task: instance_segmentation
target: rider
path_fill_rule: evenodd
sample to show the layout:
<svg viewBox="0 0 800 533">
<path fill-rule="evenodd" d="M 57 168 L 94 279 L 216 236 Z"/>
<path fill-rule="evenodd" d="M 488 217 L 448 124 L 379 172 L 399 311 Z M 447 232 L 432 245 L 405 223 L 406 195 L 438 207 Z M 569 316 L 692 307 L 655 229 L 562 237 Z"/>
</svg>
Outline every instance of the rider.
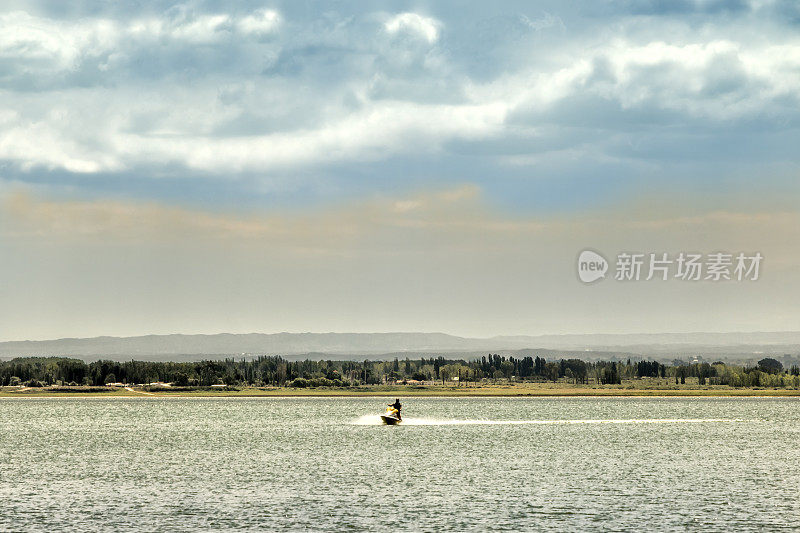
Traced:
<svg viewBox="0 0 800 533">
<path fill-rule="evenodd" d="M 396 398 L 395 402 L 392 404 L 388 404 L 388 406 L 396 411 L 396 415 L 399 421 L 400 419 L 401 421 L 401 416 L 400 412 L 402 407 L 399 398 Z"/>
</svg>

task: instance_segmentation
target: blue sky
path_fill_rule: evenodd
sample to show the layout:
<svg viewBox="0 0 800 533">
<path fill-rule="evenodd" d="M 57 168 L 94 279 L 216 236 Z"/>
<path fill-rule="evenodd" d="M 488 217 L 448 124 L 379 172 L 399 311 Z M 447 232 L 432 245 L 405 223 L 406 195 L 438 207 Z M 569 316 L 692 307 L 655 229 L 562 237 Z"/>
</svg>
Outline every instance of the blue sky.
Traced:
<svg viewBox="0 0 800 533">
<path fill-rule="evenodd" d="M 776 0 L 727 1 L 445 2 L 76 2 L 7 0 L 0 11 L 0 194 L 4 199 L 0 245 L 35 258 L 51 239 L 76 241 L 78 245 L 46 256 L 56 265 L 70 263 L 73 251 L 90 240 L 95 254 L 112 254 L 121 241 L 134 257 L 152 257 L 175 218 L 212 219 L 229 228 L 277 224 L 299 242 L 308 237 L 304 228 L 342 217 L 372 223 L 375 206 L 426 205 L 443 222 L 474 218 L 494 223 L 555 225 L 547 242 L 566 239 L 565 258 L 584 245 L 601 246 L 603 237 L 585 229 L 564 230 L 565 221 L 613 225 L 614 216 L 628 219 L 631 238 L 652 218 L 713 217 L 723 213 L 752 217 L 766 228 L 792 231 L 764 214 L 797 214 L 800 133 L 800 8 L 796 2 Z M 387 302 L 374 287 L 349 303 L 348 321 L 286 319 L 257 312 L 222 329 L 299 330 L 445 329 L 468 335 L 472 326 L 411 320 L 412 307 L 374 323 L 367 318 Z M 55 313 L 49 325 L 29 327 L 24 315 L 4 338 L 45 337 L 72 331 L 146 333 L 155 328 L 140 319 L 155 295 L 113 324 L 85 327 L 91 305 L 79 324 L 60 323 Z M 370 261 L 381 251 L 364 242 L 416 243 L 413 253 L 432 254 L 456 236 L 440 241 L 419 240 L 409 231 L 359 237 L 334 252 Z M 544 333 L 592 329 L 591 320 L 568 322 L 568 304 L 562 322 L 538 326 L 535 320 L 508 322 L 522 303 L 478 333 Z M 23 306 L 25 288 L 55 285 L 59 267 L 26 276 L 6 265 L 6 278 L 21 280 L 0 290 Z M 129 213 L 164 221 L 165 227 L 128 242 Z M 497 253 L 498 260 L 515 260 L 520 240 L 499 251 L 473 232 L 473 254 Z M 140 264 L 161 280 L 181 275 L 167 267 L 189 259 L 176 257 Z M 204 321 L 154 322 L 169 330 L 215 330 L 214 315 Z M 720 235 L 716 241 L 690 243 L 698 247 L 759 246 Z M 416 262 L 405 270 L 419 272 L 407 282 L 418 288 L 434 275 Z M 75 288 L 93 294 L 92 268 L 74 276 Z M 780 243 L 772 254 L 791 273 L 797 265 Z M 702 321 L 711 330 L 747 327 L 748 321 Z M 677 231 L 660 236 L 677 249 L 688 243 Z M 76 296 L 43 292 L 39 306 Z M 663 315 L 632 329 L 651 330 L 665 323 Z M 464 281 L 480 285 L 488 274 L 472 272 Z M 192 239 L 203 241 L 206 226 L 191 226 Z M 32 214 L 57 213 L 46 228 Z M 698 321 L 687 317 L 672 327 L 686 330 Z M 264 280 L 235 285 L 246 294 Z M 206 249 L 215 258 L 225 253 L 217 242 Z M 687 304 L 679 290 L 671 312 Z M 274 241 L 259 245 L 291 255 Z M 594 329 L 620 331 L 626 328 L 610 323 Z M 449 195 L 470 198 L 452 208 Z M 770 324 L 752 320 L 752 328 L 770 329 Z M 142 288 L 131 281 L 130 295 Z M 272 279 L 268 265 L 256 263 Z"/>
</svg>

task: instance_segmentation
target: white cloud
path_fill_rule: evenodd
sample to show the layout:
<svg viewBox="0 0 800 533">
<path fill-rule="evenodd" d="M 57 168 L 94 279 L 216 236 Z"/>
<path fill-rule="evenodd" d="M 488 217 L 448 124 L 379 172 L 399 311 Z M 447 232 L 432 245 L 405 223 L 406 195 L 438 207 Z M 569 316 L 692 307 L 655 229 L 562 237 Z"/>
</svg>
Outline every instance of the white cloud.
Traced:
<svg viewBox="0 0 800 533">
<path fill-rule="evenodd" d="M 27 167 L 63 168 L 75 172 L 113 171 L 148 164 L 181 164 L 193 169 L 216 172 L 263 171 L 278 168 L 296 168 L 328 162 L 373 160 L 400 153 L 436 153 L 450 139 L 490 139 L 508 132 L 505 121 L 509 111 L 541 113 L 576 95 L 593 95 L 627 108 L 665 109 L 693 117 L 726 120 L 769 113 L 774 101 L 800 93 L 800 45 L 788 43 L 745 48 L 732 41 L 721 40 L 704 43 L 670 44 L 658 41 L 640 44 L 616 40 L 594 50 L 592 56 L 572 56 L 556 64 L 554 70 L 526 69 L 483 83 L 461 82 L 466 100 L 452 103 L 405 102 L 400 100 L 370 100 L 367 94 L 374 79 L 353 82 L 362 101 L 352 110 L 330 104 L 326 114 L 315 108 L 317 116 L 327 116 L 318 125 L 259 134 L 219 136 L 213 133 L 218 126 L 241 115 L 258 111 L 268 124 L 270 111 L 262 109 L 267 93 L 276 112 L 296 99 L 289 86 L 255 86 L 248 91 L 247 104 L 221 105 L 214 87 L 183 88 L 161 85 L 155 90 L 106 91 L 102 89 L 83 89 L 50 98 L 48 113 L 34 117 L 8 92 L 3 99 L 6 111 L 20 110 L 14 121 L 6 120 L 0 134 L 0 157 Z M 205 19 L 171 34 L 199 42 L 225 29 L 225 19 Z M 133 124 L 136 117 L 149 117 L 145 126 Z M 317 108 L 323 96 L 313 92 L 304 97 L 316 99 Z M 535 123 L 528 126 L 530 133 L 543 134 Z M 77 133 L 71 121 L 80 121 L 83 127 Z M 598 64 L 605 65 L 606 73 L 599 76 Z"/>
<path fill-rule="evenodd" d="M 273 10 L 263 9 L 254 12 L 238 21 L 237 26 L 242 33 L 246 34 L 265 35 L 273 32 L 278 28 L 280 21 L 280 16 L 278 12 Z"/>
<path fill-rule="evenodd" d="M 800 42 L 776 46 L 772 45 L 748 46 L 728 40 L 715 40 L 707 42 L 678 44 L 657 41 L 641 45 L 624 42 L 614 43 L 603 55 L 611 65 L 616 79 L 609 84 L 601 83 L 593 87 L 602 94 L 618 99 L 624 107 L 645 106 L 681 111 L 692 116 L 726 120 L 768 112 L 773 100 L 786 96 L 796 96 L 800 90 Z"/>
<path fill-rule="evenodd" d="M 92 173 L 105 169 L 115 169 L 119 167 L 112 157 L 95 152 L 88 151 L 75 139 L 53 127 L 55 123 L 66 118 L 58 113 L 52 113 L 40 122 L 26 122 L 17 111 L 1 110 L 0 115 L 0 158 L 18 162 L 23 169 L 31 170 L 37 167 L 44 167 L 49 169 L 62 168 L 71 172 Z"/>
<path fill-rule="evenodd" d="M 385 22 L 384 26 L 387 32 L 391 34 L 406 33 L 423 38 L 430 44 L 434 43 L 438 40 L 441 24 L 438 20 L 411 12 L 407 12 L 396 15 Z"/>
<path fill-rule="evenodd" d="M 62 168 L 75 172 L 116 171 L 146 165 L 180 164 L 193 169 L 214 172 L 265 171 L 296 168 L 330 162 L 354 160 L 378 160 L 390 154 L 435 153 L 449 139 L 478 139 L 501 130 L 507 108 L 499 103 L 451 105 L 447 104 L 421 104 L 398 101 L 378 101 L 351 112 L 332 112 L 329 119 L 313 127 L 253 135 L 215 135 L 214 129 L 251 108 L 221 103 L 216 90 L 171 87 L 164 92 L 132 88 L 118 92 L 77 89 L 54 96 L 46 113 L 37 113 L 30 96 L 22 97 L 13 93 L 1 93 L 0 116 L 0 159 L 14 161 L 27 168 Z M 263 105 L 263 99 L 255 98 L 248 106 Z M 260 86 L 259 91 L 270 90 Z"/>
<path fill-rule="evenodd" d="M 283 19 L 279 12 L 265 8 L 242 14 L 191 11 L 185 8 L 157 17 L 57 20 L 19 12 L 0 14 L 0 58 L 12 65 L 0 75 L 8 88 L 0 93 L 0 152 L 0 158 L 26 170 L 63 168 L 71 172 L 123 171 L 147 165 L 223 173 L 301 170 L 325 163 L 374 161 L 399 154 L 414 156 L 442 153 L 455 140 L 502 142 L 507 135 L 531 140 L 532 154 L 514 152 L 510 159 L 523 163 L 534 161 L 562 120 L 584 121 L 584 127 L 597 128 L 596 135 L 553 140 L 554 149 L 576 156 L 589 152 L 596 161 L 620 156 L 607 153 L 605 128 L 624 128 L 608 116 L 571 118 L 573 99 L 592 99 L 594 112 L 607 105 L 613 114 L 620 109 L 633 113 L 669 112 L 671 124 L 699 120 L 725 121 L 769 117 L 786 121 L 785 111 L 800 95 L 800 40 L 790 34 L 769 40 L 709 29 L 700 35 L 680 23 L 662 32 L 645 31 L 625 20 L 614 31 L 577 33 L 564 42 L 559 32 L 530 32 L 528 28 L 564 27 L 559 17 L 547 14 L 537 20 L 516 14 L 500 28 L 526 27 L 516 38 L 556 39 L 535 47 L 527 40 L 498 72 L 474 73 L 464 66 L 471 58 L 450 42 L 459 38 L 456 25 L 447 46 L 425 47 L 439 41 L 444 22 L 411 11 L 381 18 L 384 32 L 419 40 L 424 46 L 399 46 L 374 25 L 374 18 L 330 18 L 313 25 Z M 264 34 L 275 34 L 280 38 L 263 40 Z M 276 33 L 286 23 L 290 31 Z M 522 114 L 528 119 L 508 122 Z M 545 112 L 547 125 L 539 123 Z"/>
<path fill-rule="evenodd" d="M 159 138 L 119 133 L 114 138 L 113 152 L 123 161 L 141 160 L 166 162 L 177 161 L 195 169 L 219 171 L 266 170 L 352 159 L 359 160 L 379 159 L 393 153 L 431 152 L 437 150 L 443 140 L 454 138 L 480 138 L 500 129 L 505 115 L 505 108 L 500 104 L 455 106 L 447 105 L 421 105 L 399 102 L 374 104 L 361 112 L 347 115 L 316 129 L 259 136 L 225 138 L 221 139 L 188 135 L 168 138 Z"/>
<path fill-rule="evenodd" d="M 227 15 L 220 14 L 216 15 L 207 15 L 201 16 L 175 24 L 168 25 L 165 34 L 176 40 L 181 40 L 192 43 L 206 43 L 213 42 L 218 39 L 223 35 L 231 32 L 231 18 Z"/>
<path fill-rule="evenodd" d="M 594 96 L 609 102 L 617 102 L 622 109 L 665 110 L 679 113 L 675 118 L 703 118 L 721 121 L 781 113 L 784 98 L 796 99 L 800 91 L 800 41 L 773 45 L 747 46 L 731 40 L 717 40 L 706 42 L 670 43 L 654 41 L 643 44 L 617 39 L 594 48 L 591 54 L 582 53 L 564 57 L 552 70 L 522 69 L 483 84 L 469 83 L 467 93 L 473 101 L 505 101 L 511 109 L 542 112 L 577 95 L 585 98 Z"/>
<path fill-rule="evenodd" d="M 125 48 L 164 39 L 193 44 L 211 43 L 238 33 L 242 36 L 261 36 L 275 31 L 279 25 L 281 15 L 275 10 L 260 9 L 238 18 L 224 13 L 193 15 L 181 12 L 179 16 L 135 18 L 125 21 L 100 18 L 90 18 L 73 21 L 64 21 L 42 17 L 36 17 L 21 11 L 0 14 L 0 58 L 15 58 L 30 61 L 51 61 L 47 66 L 52 69 L 71 69 L 84 57 L 95 57 L 114 52 L 126 52 Z"/>
<path fill-rule="evenodd" d="M 24 12 L 13 12 L 0 15 L 0 57 L 6 59 L 19 59 L 31 62 L 34 69 L 43 61 L 46 67 L 61 69 L 71 68 L 82 55 L 98 55 L 114 47 L 118 41 L 118 27 L 113 21 L 98 19 L 71 23 L 42 18 L 34 17 Z"/>
</svg>

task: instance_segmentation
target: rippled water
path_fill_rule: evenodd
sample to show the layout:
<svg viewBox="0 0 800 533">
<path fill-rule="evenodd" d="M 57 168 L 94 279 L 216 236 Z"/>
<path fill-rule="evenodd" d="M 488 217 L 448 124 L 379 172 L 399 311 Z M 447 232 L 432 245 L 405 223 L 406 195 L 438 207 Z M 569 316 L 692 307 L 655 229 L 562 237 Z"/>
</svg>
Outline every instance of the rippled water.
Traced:
<svg viewBox="0 0 800 533">
<path fill-rule="evenodd" d="M 627 531 L 656 530 L 796 530 L 800 512 L 800 402 L 790 399 L 545 399 L 411 398 L 404 401 L 405 424 L 394 427 L 377 425 L 376 415 L 387 401 L 381 398 L 303 399 L 208 399 L 154 398 L 60 399 L 0 399 L 0 530 L 118 530 L 167 531 L 240 529 L 259 530 L 354 530 L 459 531 L 580 530 Z"/>
</svg>

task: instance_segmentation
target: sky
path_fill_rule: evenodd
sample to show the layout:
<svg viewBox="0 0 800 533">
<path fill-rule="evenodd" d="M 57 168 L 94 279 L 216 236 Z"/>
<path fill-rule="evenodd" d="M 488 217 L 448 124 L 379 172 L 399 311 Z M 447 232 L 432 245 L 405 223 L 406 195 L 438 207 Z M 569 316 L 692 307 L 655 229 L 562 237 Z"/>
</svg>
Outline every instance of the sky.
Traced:
<svg viewBox="0 0 800 533">
<path fill-rule="evenodd" d="M 0 340 L 172 333 L 438 331 L 460 335 L 795 330 L 800 322 L 800 171 L 800 3 L 780 0 L 405 2 L 44 1 L 5 0 L 0 8 Z M 758 280 L 614 280 L 615 260 L 621 252 L 763 255 Z M 586 285 L 577 278 L 576 257 L 585 248 L 600 252 L 610 263 L 607 278 Z"/>
</svg>

